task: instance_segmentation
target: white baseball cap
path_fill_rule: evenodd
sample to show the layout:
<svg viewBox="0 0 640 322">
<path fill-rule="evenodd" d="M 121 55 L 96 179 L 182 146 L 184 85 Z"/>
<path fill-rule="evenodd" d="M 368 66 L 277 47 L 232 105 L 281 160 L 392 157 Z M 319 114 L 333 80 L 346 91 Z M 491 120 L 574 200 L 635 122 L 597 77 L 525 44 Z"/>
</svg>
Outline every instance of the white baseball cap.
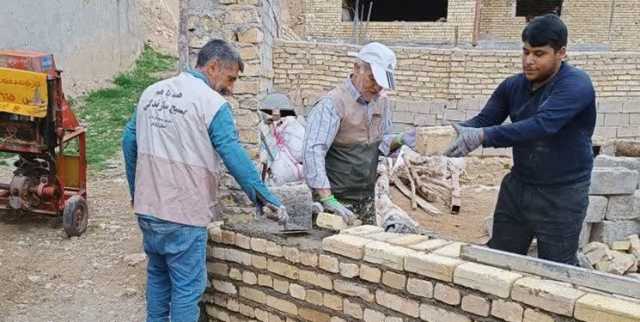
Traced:
<svg viewBox="0 0 640 322">
<path fill-rule="evenodd" d="M 386 89 L 395 89 L 394 71 L 396 67 L 396 57 L 393 51 L 383 44 L 376 42 L 372 42 L 360 48 L 362 49 L 357 54 L 353 53 L 350 54 L 370 64 L 376 83 Z"/>
</svg>

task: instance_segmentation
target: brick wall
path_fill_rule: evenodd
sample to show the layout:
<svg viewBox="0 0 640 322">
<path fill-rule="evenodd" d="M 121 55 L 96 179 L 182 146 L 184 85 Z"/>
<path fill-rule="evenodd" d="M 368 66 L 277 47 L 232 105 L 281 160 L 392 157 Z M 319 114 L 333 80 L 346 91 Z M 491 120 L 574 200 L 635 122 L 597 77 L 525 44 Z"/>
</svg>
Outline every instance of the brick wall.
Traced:
<svg viewBox="0 0 640 322">
<path fill-rule="evenodd" d="M 369 40 L 407 42 L 434 43 L 450 44 L 454 43 L 457 29 L 459 42 L 470 42 L 472 37 L 475 12 L 475 0 L 449 0 L 449 4 L 447 22 L 369 22 L 367 35 Z M 334 0 L 330 1 L 322 0 L 304 0 L 305 36 L 320 39 L 339 39 L 348 40 L 352 39 L 353 22 L 342 21 L 342 1 Z"/>
<path fill-rule="evenodd" d="M 495 88 L 502 80 L 520 70 L 520 53 L 516 51 L 499 51 L 421 48 L 415 47 L 393 47 L 398 59 L 397 90 L 391 94 L 395 102 L 394 117 L 399 127 L 418 125 L 438 125 L 467 119 L 479 111 Z M 570 53 L 569 62 L 585 69 L 592 77 L 599 98 L 597 136 L 603 139 L 615 137 L 640 137 L 640 53 Z M 351 70 L 354 59 L 346 54 L 359 50 L 357 46 L 320 43 L 278 41 L 274 50 L 274 85 L 276 89 L 290 92 L 294 96 L 302 96 L 301 102 L 309 106 L 325 91 L 343 80 Z"/>
<path fill-rule="evenodd" d="M 483 321 L 487 322 L 502 321 L 532 322 L 555 321 L 607 321 L 628 322 L 640 320 L 640 304 L 635 301 L 526 274 L 481 264 L 460 258 L 460 243 L 416 235 L 384 233 L 378 226 L 359 226 L 325 238 L 318 236 L 285 240 L 239 227 L 227 227 L 211 226 L 207 256 L 210 285 L 205 296 L 206 309 L 211 321 L 356 321 L 455 321 L 460 322 Z"/>
<path fill-rule="evenodd" d="M 563 2 L 562 13 L 562 19 L 567 24 L 569 31 L 569 39 L 570 45 L 589 45 L 607 48 L 614 51 L 637 50 L 640 45 L 640 3 L 636 0 L 567 0 Z M 519 41 L 522 30 L 526 24 L 525 17 L 515 17 L 515 6 L 516 0 L 483 0 L 481 10 L 480 38 L 484 40 L 505 41 Z"/>
</svg>

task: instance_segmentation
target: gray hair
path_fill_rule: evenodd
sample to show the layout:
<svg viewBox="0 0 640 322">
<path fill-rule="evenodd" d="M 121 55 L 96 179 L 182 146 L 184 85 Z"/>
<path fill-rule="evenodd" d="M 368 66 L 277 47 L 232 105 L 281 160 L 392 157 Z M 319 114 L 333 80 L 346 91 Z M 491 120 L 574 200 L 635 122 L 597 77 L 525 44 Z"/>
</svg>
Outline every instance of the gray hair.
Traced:
<svg viewBox="0 0 640 322">
<path fill-rule="evenodd" d="M 244 64 L 240 54 L 225 41 L 221 39 L 213 39 L 206 43 L 204 47 L 202 47 L 198 54 L 196 67 L 203 67 L 213 60 L 218 60 L 226 64 L 237 64 L 241 73 L 244 69 Z"/>
</svg>

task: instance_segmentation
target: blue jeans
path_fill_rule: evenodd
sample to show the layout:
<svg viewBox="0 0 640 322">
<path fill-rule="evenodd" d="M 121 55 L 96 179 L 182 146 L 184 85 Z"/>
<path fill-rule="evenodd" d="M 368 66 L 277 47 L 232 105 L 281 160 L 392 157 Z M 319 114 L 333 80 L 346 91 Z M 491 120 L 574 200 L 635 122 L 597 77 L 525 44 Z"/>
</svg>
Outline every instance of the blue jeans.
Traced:
<svg viewBox="0 0 640 322">
<path fill-rule="evenodd" d="M 206 286 L 207 273 L 206 268 L 206 252 L 207 232 L 206 228 L 184 225 L 170 222 L 147 216 L 138 215 L 138 222 L 143 234 L 143 242 L 144 250 L 149 259 L 147 270 L 147 287 L 146 291 L 147 305 L 147 322 L 198 322 L 200 311 L 198 304 Z"/>
<path fill-rule="evenodd" d="M 589 181 L 572 184 L 547 186 L 526 184 L 511 174 L 507 174 L 502 182 L 494 215 L 494 219 L 492 237 L 488 244 L 490 248 L 526 255 L 533 238 L 537 238 L 538 254 L 539 258 L 571 265 L 577 265 L 576 253 L 579 246 L 579 238 L 588 205 Z"/>
</svg>

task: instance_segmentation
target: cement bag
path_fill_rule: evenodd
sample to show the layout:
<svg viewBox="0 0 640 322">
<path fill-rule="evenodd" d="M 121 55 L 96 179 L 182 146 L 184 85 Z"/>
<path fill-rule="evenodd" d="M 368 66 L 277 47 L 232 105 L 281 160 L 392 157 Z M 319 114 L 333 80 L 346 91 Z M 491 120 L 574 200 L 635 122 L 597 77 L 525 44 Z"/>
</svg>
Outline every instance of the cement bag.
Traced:
<svg viewBox="0 0 640 322">
<path fill-rule="evenodd" d="M 305 131 L 305 127 L 293 116 L 289 116 L 282 119 L 273 131 L 273 135 L 276 139 L 276 143 L 281 151 L 286 148 L 291 155 L 297 162 L 302 163 Z"/>
<path fill-rule="evenodd" d="M 270 168 L 271 172 L 271 179 L 274 186 L 280 186 L 289 183 L 301 181 L 303 178 L 303 171 L 302 164 L 297 162 L 287 155 L 287 153 L 278 153 L 274 160 L 271 164 Z"/>
</svg>

